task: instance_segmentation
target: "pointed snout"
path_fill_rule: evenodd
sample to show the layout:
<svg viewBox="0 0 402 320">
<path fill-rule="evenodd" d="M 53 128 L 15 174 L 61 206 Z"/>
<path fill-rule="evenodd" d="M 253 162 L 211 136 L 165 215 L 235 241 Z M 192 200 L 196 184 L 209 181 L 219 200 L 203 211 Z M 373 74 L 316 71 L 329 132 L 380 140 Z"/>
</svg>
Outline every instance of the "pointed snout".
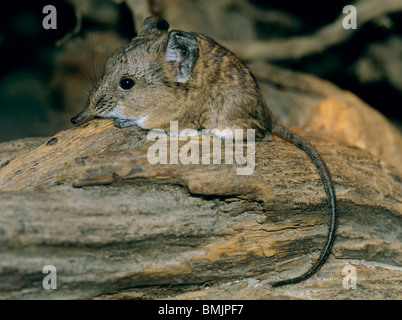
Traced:
<svg viewBox="0 0 402 320">
<path fill-rule="evenodd" d="M 77 125 L 83 123 L 92 119 L 93 118 L 94 118 L 93 116 L 89 116 L 87 115 L 83 112 L 82 112 L 75 116 L 76 117 L 71 118 L 71 123 Z"/>
</svg>

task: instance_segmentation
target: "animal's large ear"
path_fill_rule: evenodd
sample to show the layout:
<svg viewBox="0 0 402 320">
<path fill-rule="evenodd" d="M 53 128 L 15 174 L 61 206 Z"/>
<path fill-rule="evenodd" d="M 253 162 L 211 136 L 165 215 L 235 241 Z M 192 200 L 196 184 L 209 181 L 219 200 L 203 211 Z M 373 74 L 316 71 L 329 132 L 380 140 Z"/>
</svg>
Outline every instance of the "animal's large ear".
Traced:
<svg viewBox="0 0 402 320">
<path fill-rule="evenodd" d="M 142 36 L 152 32 L 156 30 L 163 31 L 167 31 L 170 27 L 168 22 L 162 18 L 154 16 L 152 16 L 145 19 L 144 22 L 143 28 L 138 32 L 138 36 Z"/>
<path fill-rule="evenodd" d="M 167 48 L 165 54 L 165 60 L 171 63 L 173 72 L 173 74 L 178 82 L 185 83 L 190 79 L 192 69 L 198 57 L 199 53 L 199 49 L 198 42 L 195 36 L 191 34 L 185 32 L 179 31 L 171 31 L 168 38 Z"/>
</svg>

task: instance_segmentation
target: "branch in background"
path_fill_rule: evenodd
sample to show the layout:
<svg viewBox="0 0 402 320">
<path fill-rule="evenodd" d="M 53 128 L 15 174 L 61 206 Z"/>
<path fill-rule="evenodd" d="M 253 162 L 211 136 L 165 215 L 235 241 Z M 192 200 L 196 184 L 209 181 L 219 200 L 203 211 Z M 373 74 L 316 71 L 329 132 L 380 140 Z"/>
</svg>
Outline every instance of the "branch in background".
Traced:
<svg viewBox="0 0 402 320">
<path fill-rule="evenodd" d="M 252 4 L 248 1 L 240 0 L 233 0 L 233 4 L 239 11 L 248 16 L 253 20 L 272 24 L 276 24 L 291 30 L 299 30 L 302 26 L 302 22 L 299 17 L 295 16 L 289 12 L 284 12 L 280 10 L 270 9 L 265 9 L 265 10 L 258 8 Z"/>
<path fill-rule="evenodd" d="M 351 29 L 347 30 L 343 29 L 342 24 L 345 15 L 341 14 L 334 22 L 322 28 L 311 35 L 282 39 L 261 41 L 241 42 L 243 43 L 236 42 L 220 41 L 227 47 L 237 54 L 242 59 L 246 61 L 256 59 L 282 60 L 295 59 L 322 52 L 330 47 L 343 42 L 350 38 L 358 30 Z M 356 4 L 358 25 L 361 26 L 382 16 L 392 13 L 402 11 L 402 1 L 385 0 L 383 1 L 373 0 L 357 1 Z"/>
<path fill-rule="evenodd" d="M 67 33 L 62 39 L 59 39 L 56 43 L 56 47 L 60 47 L 74 36 L 78 34 L 81 30 L 82 24 L 83 15 L 82 10 L 82 6 L 83 2 L 77 1 L 73 1 L 71 2 L 74 8 L 75 15 L 77 20 L 76 25 L 72 31 Z"/>
<path fill-rule="evenodd" d="M 395 89 L 402 91 L 402 79 L 401 75 L 402 65 L 402 37 L 395 36 L 388 38 L 384 43 L 373 43 L 369 44 L 366 54 L 358 60 L 355 66 L 356 74 L 360 82 L 367 83 L 384 80 L 388 81 Z"/>
</svg>

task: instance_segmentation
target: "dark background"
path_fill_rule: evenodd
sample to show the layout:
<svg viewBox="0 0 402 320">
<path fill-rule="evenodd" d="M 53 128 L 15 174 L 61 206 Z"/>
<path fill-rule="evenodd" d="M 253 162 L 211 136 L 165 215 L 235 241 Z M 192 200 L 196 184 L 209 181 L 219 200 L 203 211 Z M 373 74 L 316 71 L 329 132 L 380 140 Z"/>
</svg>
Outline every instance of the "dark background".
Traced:
<svg viewBox="0 0 402 320">
<path fill-rule="evenodd" d="M 0 69 L 0 142 L 31 136 L 49 136 L 60 130 L 72 127 L 68 120 L 80 108 L 91 87 L 90 83 L 84 93 L 62 90 L 56 79 L 61 79 L 59 75 L 69 68 L 59 57 L 63 46 L 56 47 L 56 43 L 75 27 L 77 21 L 73 6 L 67 1 L 40 1 L 18 0 L 2 6 L 0 14 L 0 46 L 1 50 Z M 380 74 L 374 80 L 364 81 L 356 74 L 356 65 L 367 52 L 369 44 L 386 44 L 391 37 L 402 37 L 402 13 L 396 13 L 385 17 L 382 21 L 370 22 L 359 28 L 352 38 L 319 54 L 306 57 L 298 60 L 273 62 L 291 69 L 310 73 L 329 80 L 344 89 L 350 90 L 389 118 L 399 126 L 402 121 L 401 111 L 402 90 L 394 85 L 386 76 L 381 74 L 381 63 L 377 61 Z M 293 17 L 297 24 L 292 28 L 284 28 L 279 25 L 255 20 L 255 28 L 260 39 L 287 37 L 297 35 L 309 34 L 333 21 L 341 14 L 344 6 L 351 3 L 347 1 L 271 1 L 254 0 L 249 1 L 262 11 L 272 9 L 277 9 Z M 82 27 L 76 38 L 80 38 L 89 33 L 99 31 L 110 31 L 127 40 L 136 35 L 131 12 L 125 3 L 118 4 L 105 1 L 98 1 L 99 7 L 104 6 L 106 11 L 111 9 L 117 18 L 106 20 L 88 17 L 84 17 Z M 42 20 L 46 15 L 41 12 L 46 4 L 53 4 L 57 9 L 57 30 L 45 30 L 42 26 Z M 67 94 L 85 96 L 72 108 L 66 101 Z M 402 49 L 399 53 L 402 62 Z M 399 74 L 402 78 L 402 69 Z"/>
</svg>

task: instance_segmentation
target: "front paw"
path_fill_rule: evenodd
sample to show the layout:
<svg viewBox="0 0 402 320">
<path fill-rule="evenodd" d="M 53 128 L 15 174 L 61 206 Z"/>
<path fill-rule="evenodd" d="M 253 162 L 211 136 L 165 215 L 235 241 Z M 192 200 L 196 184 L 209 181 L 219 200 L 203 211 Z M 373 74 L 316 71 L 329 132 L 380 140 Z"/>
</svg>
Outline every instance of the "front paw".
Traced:
<svg viewBox="0 0 402 320">
<path fill-rule="evenodd" d="M 113 121 L 115 126 L 119 128 L 123 128 L 132 126 L 136 125 L 136 122 L 133 120 L 129 119 L 115 118 Z"/>
</svg>

